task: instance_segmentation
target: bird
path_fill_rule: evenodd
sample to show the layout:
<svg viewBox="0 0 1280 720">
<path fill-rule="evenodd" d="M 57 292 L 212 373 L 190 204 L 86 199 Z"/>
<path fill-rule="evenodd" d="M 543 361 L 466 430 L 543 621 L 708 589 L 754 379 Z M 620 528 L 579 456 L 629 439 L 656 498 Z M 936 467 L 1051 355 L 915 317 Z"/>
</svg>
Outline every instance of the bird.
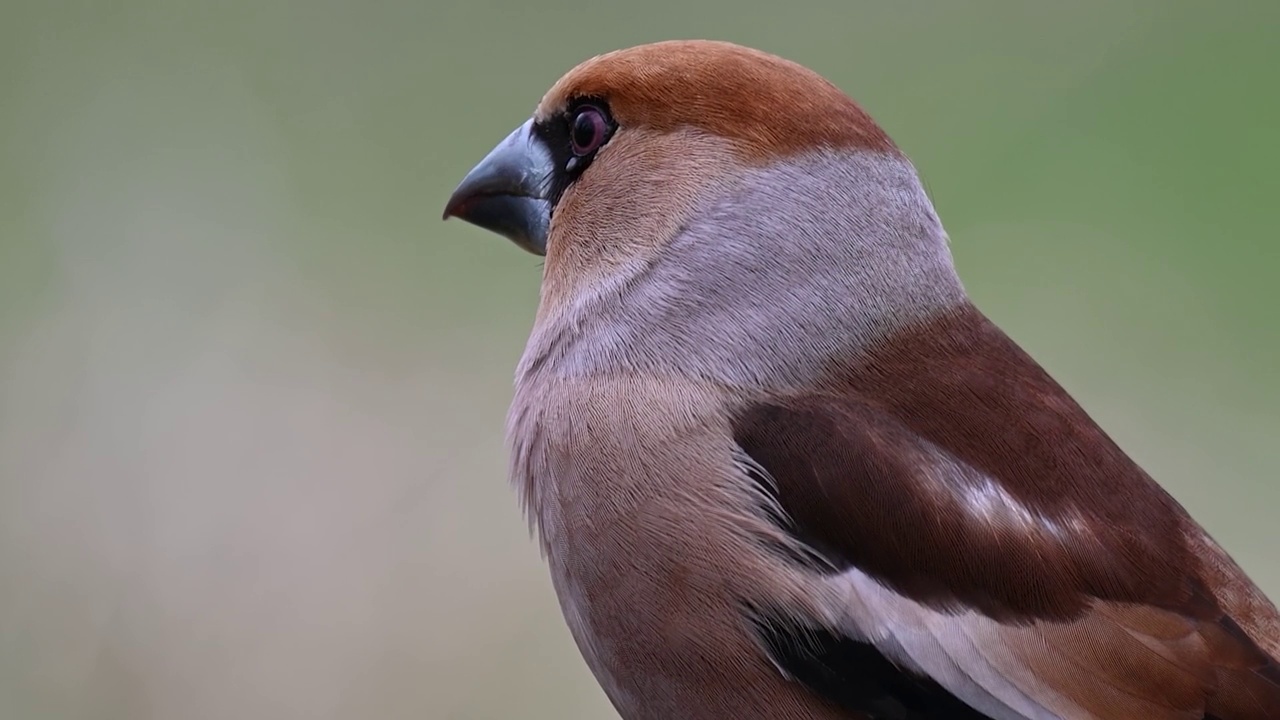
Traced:
<svg viewBox="0 0 1280 720">
<path fill-rule="evenodd" d="M 585 60 L 553 84 L 527 119 L 464 176 L 443 213 L 507 238 L 544 259 L 536 314 L 516 375 L 506 429 L 510 477 L 542 549 L 565 622 L 584 660 L 619 715 L 626 719 L 1262 720 L 1280 718 L 1280 612 L 1224 549 L 1036 361 L 976 307 L 957 275 L 947 234 L 911 160 L 858 103 L 817 72 L 774 54 L 718 40 L 670 40 L 617 50 Z"/>
</svg>

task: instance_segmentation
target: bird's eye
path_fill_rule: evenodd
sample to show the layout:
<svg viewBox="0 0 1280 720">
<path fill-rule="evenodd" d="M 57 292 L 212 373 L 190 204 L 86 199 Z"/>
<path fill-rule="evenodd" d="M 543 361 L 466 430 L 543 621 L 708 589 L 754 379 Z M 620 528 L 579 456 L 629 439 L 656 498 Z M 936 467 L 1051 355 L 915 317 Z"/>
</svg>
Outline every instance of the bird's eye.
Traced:
<svg viewBox="0 0 1280 720">
<path fill-rule="evenodd" d="M 570 141 L 572 152 L 579 157 L 585 156 L 595 151 L 601 147 L 608 137 L 609 123 L 603 111 L 594 105 L 584 105 L 575 112 L 570 125 Z"/>
</svg>

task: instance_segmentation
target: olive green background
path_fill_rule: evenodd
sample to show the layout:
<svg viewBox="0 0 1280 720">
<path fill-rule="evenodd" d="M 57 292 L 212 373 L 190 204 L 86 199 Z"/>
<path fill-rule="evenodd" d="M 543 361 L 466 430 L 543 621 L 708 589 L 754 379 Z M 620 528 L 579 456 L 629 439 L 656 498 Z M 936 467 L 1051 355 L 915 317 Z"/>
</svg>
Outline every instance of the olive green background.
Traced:
<svg viewBox="0 0 1280 720">
<path fill-rule="evenodd" d="M 493 235 L 439 218 L 447 194 L 472 164 L 530 112 L 545 89 L 578 61 L 613 48 L 671 37 L 711 37 L 751 44 L 812 66 L 858 98 L 915 160 L 949 230 L 960 271 L 977 302 L 1050 369 L 1146 468 L 1180 498 L 1273 596 L 1280 597 L 1276 507 L 1280 494 L 1280 341 L 1276 204 L 1280 188 L 1280 2 L 1178 0 L 795 2 L 283 2 L 272 0 L 0 3 L 0 718 L 28 718 L 583 718 L 614 716 L 571 643 L 505 474 L 502 428 L 511 379 L 536 303 L 540 262 Z"/>
</svg>

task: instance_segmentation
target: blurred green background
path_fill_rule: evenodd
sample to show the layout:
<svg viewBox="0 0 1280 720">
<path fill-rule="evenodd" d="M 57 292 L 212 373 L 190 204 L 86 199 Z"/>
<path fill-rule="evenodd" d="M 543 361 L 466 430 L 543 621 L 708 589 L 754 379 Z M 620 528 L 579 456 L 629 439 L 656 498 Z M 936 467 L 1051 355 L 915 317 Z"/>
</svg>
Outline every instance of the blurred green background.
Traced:
<svg viewBox="0 0 1280 720">
<path fill-rule="evenodd" d="M 1276 200 L 1280 192 L 1280 2 L 1177 0 L 810 2 L 462 3 L 244 0 L 0 3 L 0 718 L 606 718 L 614 715 L 573 648 L 505 474 L 502 429 L 513 369 L 535 308 L 540 262 L 493 235 L 438 218 L 451 187 L 574 64 L 598 52 L 661 38 L 710 37 L 751 44 L 812 66 L 858 98 L 915 160 L 950 232 L 961 273 L 978 303 L 1048 367 L 1142 464 L 1178 496 L 1274 597 L 1279 597 L 1280 349 Z"/>
</svg>

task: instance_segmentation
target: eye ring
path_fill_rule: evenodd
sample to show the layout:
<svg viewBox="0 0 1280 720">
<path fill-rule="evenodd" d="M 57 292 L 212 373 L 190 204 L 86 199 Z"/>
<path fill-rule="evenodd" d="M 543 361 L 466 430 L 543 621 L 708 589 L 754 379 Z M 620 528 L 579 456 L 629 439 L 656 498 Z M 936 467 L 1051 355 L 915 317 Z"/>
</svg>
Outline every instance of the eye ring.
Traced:
<svg viewBox="0 0 1280 720">
<path fill-rule="evenodd" d="M 570 149 L 575 156 L 584 157 L 596 151 L 607 141 L 610 131 L 610 122 L 604 110 L 593 104 L 584 104 L 576 109 L 569 123 L 569 129 Z"/>
</svg>

